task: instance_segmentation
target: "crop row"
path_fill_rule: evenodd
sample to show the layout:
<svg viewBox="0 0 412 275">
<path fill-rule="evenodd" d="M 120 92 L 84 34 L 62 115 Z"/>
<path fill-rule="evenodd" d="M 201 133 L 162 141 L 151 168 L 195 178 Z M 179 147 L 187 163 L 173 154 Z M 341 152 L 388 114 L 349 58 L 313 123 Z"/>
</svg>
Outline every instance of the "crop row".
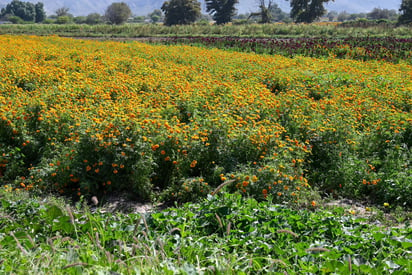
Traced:
<svg viewBox="0 0 412 275">
<path fill-rule="evenodd" d="M 412 67 L 406 64 L 393 64 L 380 61 L 361 62 L 331 58 L 323 60 L 303 57 L 264 56 L 185 46 L 152 46 L 135 42 L 127 43 L 86 41 L 52 37 L 2 36 L 0 50 L 0 176 L 9 188 L 52 190 L 77 196 L 103 193 L 114 190 L 127 190 L 143 199 L 159 197 L 163 200 L 190 200 L 203 196 L 222 184 L 229 190 L 236 191 L 262 199 L 270 195 L 275 201 L 298 202 L 306 198 L 311 186 L 327 193 L 367 198 L 375 202 L 391 201 L 411 206 L 411 113 Z"/>
<path fill-rule="evenodd" d="M 76 37 L 107 37 L 111 38 L 118 37 L 122 38 L 180 36 L 217 36 L 274 38 L 309 37 L 326 37 L 333 38 L 356 37 L 383 37 L 390 36 L 407 38 L 411 37 L 411 28 L 407 26 L 395 27 L 383 24 L 367 26 L 351 27 L 346 24 L 334 23 L 320 22 L 309 24 L 286 24 L 282 23 L 268 24 L 253 24 L 235 25 L 227 24 L 223 25 L 197 24 L 174 26 L 169 26 L 153 24 L 135 24 L 113 25 L 102 24 L 98 25 L 72 24 L 4 24 L 0 25 L 0 34 L 29 35 L 54 35 Z"/>
<path fill-rule="evenodd" d="M 412 39 L 406 38 L 385 37 L 381 38 L 367 37 L 348 37 L 343 39 L 325 38 L 308 38 L 304 37 L 300 38 L 275 39 L 271 38 L 246 38 L 224 37 L 169 37 L 171 38 L 155 39 L 151 42 L 160 42 L 164 44 L 183 44 L 200 45 L 210 47 L 216 47 L 222 49 L 229 49 L 237 51 L 255 52 L 261 54 L 278 54 L 290 57 L 300 55 L 319 58 L 324 57 L 332 57 L 346 59 L 365 60 L 382 60 L 395 63 L 404 62 L 411 65 L 412 59 Z"/>
</svg>

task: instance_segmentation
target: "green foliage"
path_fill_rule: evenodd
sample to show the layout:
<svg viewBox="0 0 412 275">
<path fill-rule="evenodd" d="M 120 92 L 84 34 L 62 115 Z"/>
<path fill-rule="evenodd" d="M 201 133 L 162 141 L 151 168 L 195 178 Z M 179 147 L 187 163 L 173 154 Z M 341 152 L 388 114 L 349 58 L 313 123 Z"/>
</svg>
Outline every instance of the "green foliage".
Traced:
<svg viewBox="0 0 412 275">
<path fill-rule="evenodd" d="M 399 10 L 401 14 L 398 19 L 398 23 L 401 24 L 408 24 L 412 23 L 412 0 L 402 0 L 402 2 Z"/>
<path fill-rule="evenodd" d="M 71 16 L 71 14 L 69 12 L 69 8 L 65 7 L 60 7 L 62 8 L 58 8 L 55 12 L 55 13 L 57 17 L 64 16 Z"/>
<path fill-rule="evenodd" d="M 271 0 L 269 0 L 267 6 L 265 0 L 260 0 L 259 3 L 259 9 L 261 9 L 257 12 L 251 13 L 248 19 L 255 17 L 260 17 L 260 19 L 259 23 L 261 23 L 266 24 L 271 22 L 272 16 L 273 7 L 277 7 L 277 4 L 273 3 L 273 1 Z"/>
<path fill-rule="evenodd" d="M 14 24 L 23 24 L 24 22 L 24 20 L 17 16 L 8 16 L 7 19 Z"/>
<path fill-rule="evenodd" d="M 164 24 L 168 26 L 175 25 L 184 25 L 192 23 L 196 21 L 200 17 L 201 13 L 200 3 L 196 0 L 171 0 L 163 3 L 161 9 L 165 15 L 165 19 Z"/>
<path fill-rule="evenodd" d="M 94 25 L 102 23 L 102 18 L 100 14 L 98 13 L 92 13 L 88 15 L 87 16 L 85 22 L 90 25 Z"/>
<path fill-rule="evenodd" d="M 72 19 L 70 16 L 61 16 L 57 17 L 57 18 L 55 22 L 57 24 L 67 24 L 71 23 Z"/>
<path fill-rule="evenodd" d="M 367 18 L 370 19 L 374 20 L 385 19 L 395 21 L 398 19 L 398 15 L 396 11 L 397 10 L 390 10 L 386 9 L 374 8 L 371 12 L 367 14 Z"/>
<path fill-rule="evenodd" d="M 30 197 L 25 193 L 12 193 L 3 189 L 0 192 L 0 246 L 1 273 L 72 274 L 86 274 L 96 272 L 126 274 L 177 274 L 199 273 L 212 274 L 242 274 L 264 273 L 277 274 L 326 273 L 345 274 L 351 272 L 365 274 L 384 274 L 389 273 L 408 274 L 412 272 L 410 261 L 411 233 L 408 220 L 404 221 L 405 226 L 385 228 L 370 224 L 366 218 L 358 218 L 343 208 L 326 210 L 314 209 L 293 209 L 273 204 L 269 201 L 261 202 L 236 195 L 223 194 L 209 197 L 196 204 L 192 203 L 149 213 L 113 213 L 99 207 L 90 211 L 88 207 L 80 202 L 73 207 L 66 202 L 52 197 Z M 372 210 L 370 219 L 384 219 L 382 210 Z M 392 216 L 405 219 L 409 216 L 396 210 Z"/>
<path fill-rule="evenodd" d="M 44 4 L 41 2 L 39 2 L 35 4 L 35 22 L 38 23 L 43 22 L 46 18 L 46 12 L 44 10 Z"/>
<path fill-rule="evenodd" d="M 86 24 L 86 17 L 84 16 L 77 16 L 73 18 L 73 22 L 76 24 Z"/>
<path fill-rule="evenodd" d="M 160 21 L 162 18 L 162 11 L 160 9 L 156 9 L 151 13 L 149 14 L 150 20 L 153 22 L 151 23 L 156 23 Z"/>
<path fill-rule="evenodd" d="M 126 3 L 122 2 L 116 2 L 118 3 L 113 3 L 106 9 L 105 16 L 108 21 L 112 24 L 116 24 L 117 25 L 122 24 L 127 21 L 127 20 L 131 15 L 131 11 L 129 7 Z"/>
<path fill-rule="evenodd" d="M 42 22 L 45 18 L 45 12 L 42 3 L 33 4 L 29 2 L 24 2 L 17 0 L 13 0 L 12 2 L 6 5 L 6 7 L 1 10 L 1 17 L 18 17 L 25 21 L 29 21 L 39 23 L 37 22 Z M 14 20 L 14 23 L 19 23 L 18 20 Z"/>
<path fill-rule="evenodd" d="M 256 24 L 252 23 L 242 24 L 237 24 L 235 21 L 233 25 L 201 24 L 195 24 L 170 27 L 162 24 L 142 24 L 142 23 L 118 25 L 100 24 L 91 26 L 74 24 L 66 25 L 61 25 L 53 24 L 53 19 L 47 19 L 48 25 L 41 24 L 35 25 L 26 25 L 0 24 L 0 34 L 26 34 L 43 36 L 54 35 L 76 37 L 91 37 L 110 38 L 117 37 L 125 38 L 152 37 L 185 37 L 189 36 L 212 37 L 274 38 L 312 38 L 317 37 L 338 39 L 351 38 L 363 38 L 367 37 L 372 38 L 387 37 L 389 32 L 392 38 L 410 38 L 412 35 L 412 28 L 407 26 L 400 26 L 396 27 L 395 24 L 380 23 L 368 20 L 362 21 L 356 21 L 346 24 L 347 22 L 340 24 L 325 24 L 321 23 L 315 24 Z M 144 21 L 143 17 L 137 20 Z"/>
<path fill-rule="evenodd" d="M 233 16 L 235 15 L 236 11 L 235 5 L 238 3 L 238 0 L 206 0 L 206 11 L 210 13 L 213 17 L 217 24 L 223 24 L 227 23 L 231 21 Z"/>
<path fill-rule="evenodd" d="M 325 2 L 329 2 L 331 0 L 290 0 L 291 12 L 291 16 L 295 22 L 299 23 L 303 22 L 306 23 L 310 23 L 314 21 L 321 16 L 327 12 L 323 5 Z"/>
<path fill-rule="evenodd" d="M 286 23 L 291 22 L 291 19 L 288 13 L 284 12 L 276 3 L 274 3 L 269 7 L 271 22 L 282 22 Z"/>
</svg>

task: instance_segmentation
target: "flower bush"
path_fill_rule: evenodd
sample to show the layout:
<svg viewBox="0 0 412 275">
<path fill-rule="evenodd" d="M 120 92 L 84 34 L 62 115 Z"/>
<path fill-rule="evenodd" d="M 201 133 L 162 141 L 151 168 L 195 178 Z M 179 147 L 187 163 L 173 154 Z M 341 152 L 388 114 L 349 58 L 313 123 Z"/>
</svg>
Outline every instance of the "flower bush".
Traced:
<svg viewBox="0 0 412 275">
<path fill-rule="evenodd" d="M 151 46 L 135 42 L 128 43 L 87 41 L 55 37 L 2 36 L 0 50 L 0 177 L 4 183 L 14 183 L 15 188 L 47 190 L 78 196 L 125 190 L 142 199 L 152 199 L 160 193 L 165 200 L 189 200 L 208 193 L 224 183 L 227 189 L 262 199 L 270 196 L 276 201 L 300 202 L 312 186 L 326 193 L 371 199 L 377 202 L 392 201 L 411 206 L 411 113 L 412 67 L 406 64 L 393 64 L 380 61 L 360 61 L 298 57 L 292 59 L 276 55 L 268 56 L 183 46 Z"/>
</svg>

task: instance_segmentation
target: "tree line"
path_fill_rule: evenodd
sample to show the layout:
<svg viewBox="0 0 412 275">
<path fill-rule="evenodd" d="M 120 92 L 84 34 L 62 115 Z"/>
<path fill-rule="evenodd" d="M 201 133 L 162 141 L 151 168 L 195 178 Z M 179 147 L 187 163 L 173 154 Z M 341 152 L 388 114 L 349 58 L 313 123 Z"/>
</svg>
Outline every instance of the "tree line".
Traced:
<svg viewBox="0 0 412 275">
<path fill-rule="evenodd" d="M 76 23 L 97 24 L 106 22 L 112 24 L 121 24 L 127 21 L 131 17 L 132 13 L 128 5 L 123 2 L 115 2 L 108 6 L 103 16 L 97 13 L 92 13 L 87 16 L 79 17 L 75 17 L 69 13 L 69 9 L 64 7 L 55 11 L 56 15 L 47 18 L 44 9 L 44 5 L 41 1 L 35 4 L 18 0 L 14 0 L 1 10 L 0 18 L 14 23 L 32 22 L 41 23 L 51 19 L 53 21 L 47 23 L 58 23 L 62 24 L 72 22 Z M 310 23 L 327 14 L 328 20 L 336 18 L 339 22 L 351 19 L 351 15 L 344 12 L 339 14 L 335 12 L 327 13 L 324 4 L 333 0 L 289 0 L 291 9 L 290 14 L 284 13 L 273 0 L 256 0 L 258 5 L 258 10 L 243 17 L 247 20 L 253 19 L 260 23 L 269 23 L 274 21 L 284 21 L 291 20 L 297 23 Z M 154 11 L 149 15 L 151 22 L 158 22 L 162 21 L 166 25 L 179 25 L 190 24 L 201 18 L 201 3 L 197 0 L 166 0 L 160 8 Z M 206 11 L 211 18 L 218 24 L 225 24 L 232 21 L 237 15 L 237 11 L 236 6 L 240 0 L 205 0 L 206 7 Z M 399 14 L 394 10 L 381 9 L 376 8 L 365 16 L 369 19 L 384 19 L 397 20 L 399 24 L 412 24 L 412 0 L 403 0 L 399 9 Z"/>
</svg>

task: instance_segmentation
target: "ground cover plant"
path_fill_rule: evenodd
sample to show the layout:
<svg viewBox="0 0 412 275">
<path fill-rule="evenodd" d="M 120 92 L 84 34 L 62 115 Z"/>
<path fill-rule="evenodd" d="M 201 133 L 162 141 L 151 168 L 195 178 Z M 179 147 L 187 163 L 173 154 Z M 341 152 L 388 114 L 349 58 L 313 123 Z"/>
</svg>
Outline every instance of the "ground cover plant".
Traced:
<svg viewBox="0 0 412 275">
<path fill-rule="evenodd" d="M 370 224 L 367 218 L 358 218 L 342 208 L 326 209 L 315 211 L 308 209 L 295 210 L 281 205 L 274 204 L 270 201 L 258 202 L 254 199 L 226 193 L 208 197 L 197 204 L 191 203 L 177 208 L 171 207 L 166 210 L 143 214 L 106 213 L 103 208 L 91 209 L 79 203 L 72 207 L 60 199 L 31 197 L 26 193 L 6 192 L 2 190 L 0 194 L 0 225 L 1 229 L 0 240 L 0 271 L 5 274 L 199 274 L 300 274 L 304 273 L 321 274 L 410 274 L 412 270 L 411 260 L 412 234 L 410 227 L 396 227 L 388 228 Z"/>
<path fill-rule="evenodd" d="M 362 62 L 347 60 L 273 56 L 229 52 L 185 46 L 150 46 L 135 42 L 127 43 L 84 41 L 54 37 L 2 36 L 1 66 L 0 177 L 14 188 L 52 190 L 77 196 L 99 194 L 114 190 L 129 190 L 142 200 L 154 199 L 186 201 L 204 196 L 223 183 L 230 189 L 261 199 L 273 194 L 279 202 L 305 202 L 313 187 L 324 193 L 366 199 L 379 204 L 389 202 L 411 207 L 411 185 L 411 66 L 406 64 L 396 65 L 380 61 Z"/>
</svg>

